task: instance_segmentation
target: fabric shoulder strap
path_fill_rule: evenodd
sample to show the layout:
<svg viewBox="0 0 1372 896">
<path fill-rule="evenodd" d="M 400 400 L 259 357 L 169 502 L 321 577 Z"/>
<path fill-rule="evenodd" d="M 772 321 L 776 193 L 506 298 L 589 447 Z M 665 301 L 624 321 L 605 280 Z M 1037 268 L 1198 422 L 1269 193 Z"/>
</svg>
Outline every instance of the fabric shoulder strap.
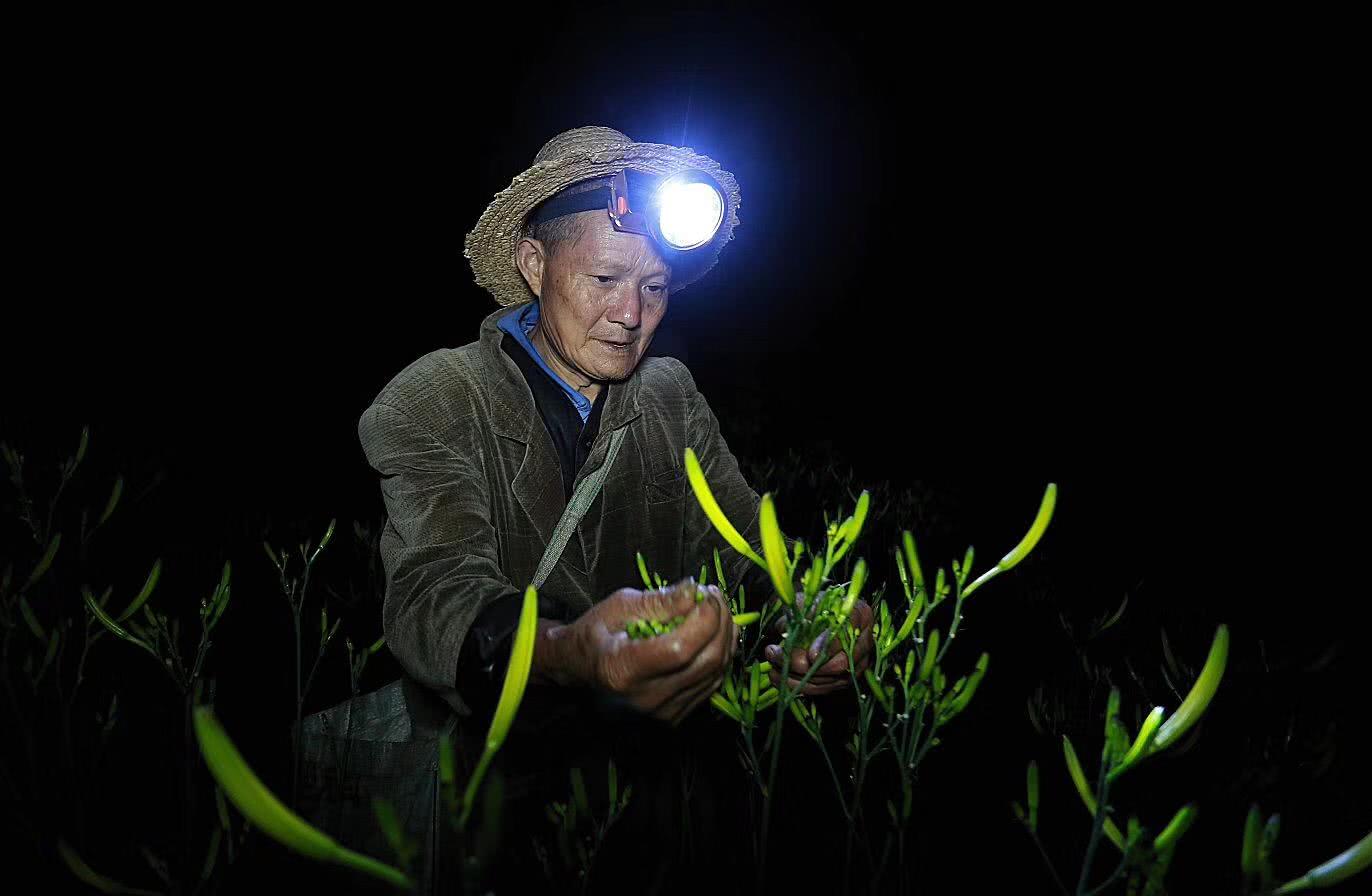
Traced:
<svg viewBox="0 0 1372 896">
<path fill-rule="evenodd" d="M 604 463 L 577 486 L 558 523 L 537 569 L 532 584 L 540 589 L 556 565 L 571 535 L 598 494 L 619 450 L 621 444 L 627 432 L 628 426 L 622 426 L 613 433 Z"/>
</svg>

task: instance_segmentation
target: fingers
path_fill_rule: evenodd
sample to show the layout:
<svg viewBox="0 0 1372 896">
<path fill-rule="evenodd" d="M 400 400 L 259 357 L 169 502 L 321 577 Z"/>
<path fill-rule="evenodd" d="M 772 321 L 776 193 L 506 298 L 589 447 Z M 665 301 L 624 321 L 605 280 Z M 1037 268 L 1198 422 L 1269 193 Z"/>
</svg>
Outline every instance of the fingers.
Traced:
<svg viewBox="0 0 1372 896">
<path fill-rule="evenodd" d="M 724 676 L 732 666 L 738 638 L 738 630 L 722 603 L 722 598 L 716 598 L 721 606 L 716 629 L 711 639 L 697 651 L 685 670 L 654 683 L 658 692 L 668 696 L 652 713 L 656 716 L 676 725 L 719 688 Z"/>
<path fill-rule="evenodd" d="M 657 618 L 671 618 L 676 615 L 684 615 L 684 621 L 671 631 L 655 637 L 630 641 L 625 653 L 631 655 L 636 679 L 650 679 L 682 672 L 712 637 L 716 636 L 723 616 L 726 623 L 733 624 L 716 588 L 705 601 L 696 603 L 692 592 L 686 597 L 686 589 L 682 589 L 682 597 L 673 596 L 672 592 L 649 592 L 644 595 L 642 615 Z"/>
<path fill-rule="evenodd" d="M 807 648 L 792 648 L 789 665 L 785 670 L 787 686 L 793 690 L 799 687 L 802 679 L 810 675 L 802 694 L 811 695 L 829 693 L 850 686 L 850 661 L 854 671 L 860 673 L 869 666 L 873 643 L 869 628 L 859 635 L 853 648 L 853 658 L 844 650 L 835 647 L 836 642 L 828 632 L 822 634 Z M 781 646 L 773 643 L 764 649 L 764 656 L 772 666 L 769 677 L 774 686 L 782 687 Z M 834 656 L 826 656 L 831 649 L 838 649 Z M 823 664 L 811 671 L 812 666 L 821 660 Z"/>
</svg>

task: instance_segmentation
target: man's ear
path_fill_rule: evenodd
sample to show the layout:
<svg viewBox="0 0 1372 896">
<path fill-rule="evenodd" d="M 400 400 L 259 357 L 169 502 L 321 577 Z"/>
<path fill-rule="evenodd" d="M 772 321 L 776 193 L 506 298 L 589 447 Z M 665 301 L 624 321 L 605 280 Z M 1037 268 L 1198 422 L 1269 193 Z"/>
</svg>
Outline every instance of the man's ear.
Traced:
<svg viewBox="0 0 1372 896">
<path fill-rule="evenodd" d="M 516 265 L 534 295 L 541 298 L 541 289 L 546 267 L 546 257 L 544 248 L 540 241 L 525 237 L 519 241 L 515 250 L 515 259 Z"/>
</svg>

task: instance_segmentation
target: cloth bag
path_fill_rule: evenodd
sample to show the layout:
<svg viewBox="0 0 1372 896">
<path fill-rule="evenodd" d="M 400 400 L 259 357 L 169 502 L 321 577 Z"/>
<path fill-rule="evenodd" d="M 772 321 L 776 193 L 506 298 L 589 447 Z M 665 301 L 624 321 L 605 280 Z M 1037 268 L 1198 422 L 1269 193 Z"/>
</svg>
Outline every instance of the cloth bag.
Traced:
<svg viewBox="0 0 1372 896">
<path fill-rule="evenodd" d="M 393 853 L 374 815 L 373 798 L 384 798 L 394 807 L 399 824 L 420 848 L 410 871 L 418 894 L 456 891 L 458 870 L 445 843 L 451 832 L 443 820 L 438 772 L 439 741 L 444 734 L 453 739 L 457 769 L 472 769 L 484 747 L 486 721 L 473 717 L 470 731 L 457 731 L 458 715 L 432 691 L 405 675 L 378 689 L 304 718 L 300 735 L 301 769 L 298 810 L 303 817 L 350 849 L 393 862 Z M 554 568 L 571 535 L 600 490 L 628 429 L 623 427 L 613 433 L 605 462 L 577 486 L 541 559 L 532 584 L 539 588 Z M 507 796 L 520 796 L 520 781 L 505 781 Z"/>
</svg>

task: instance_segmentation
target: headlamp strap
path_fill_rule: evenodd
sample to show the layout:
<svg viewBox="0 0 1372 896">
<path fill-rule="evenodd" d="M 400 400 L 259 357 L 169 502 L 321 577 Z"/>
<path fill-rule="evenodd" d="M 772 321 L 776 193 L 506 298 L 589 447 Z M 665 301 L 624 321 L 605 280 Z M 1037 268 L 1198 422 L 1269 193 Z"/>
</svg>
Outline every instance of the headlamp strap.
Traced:
<svg viewBox="0 0 1372 896">
<path fill-rule="evenodd" d="M 603 186 L 596 189 L 584 192 L 554 197 L 542 203 L 529 218 L 529 223 L 536 224 L 555 218 L 592 210 L 607 210 L 611 197 L 609 186 Z"/>
</svg>

